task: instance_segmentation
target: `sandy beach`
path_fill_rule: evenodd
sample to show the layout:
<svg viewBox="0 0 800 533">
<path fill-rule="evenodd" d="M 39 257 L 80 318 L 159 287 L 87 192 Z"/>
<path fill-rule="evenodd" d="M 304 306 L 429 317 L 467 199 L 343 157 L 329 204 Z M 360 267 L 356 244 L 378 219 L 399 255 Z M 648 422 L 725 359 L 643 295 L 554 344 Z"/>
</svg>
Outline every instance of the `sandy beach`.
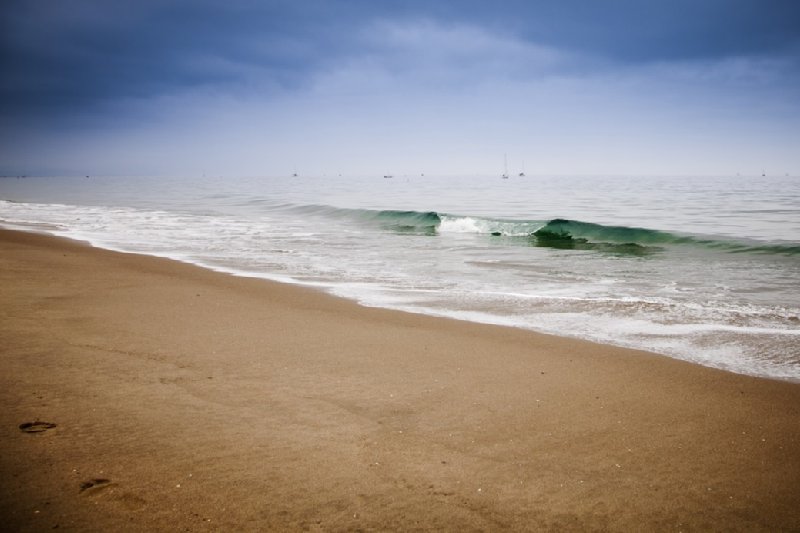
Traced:
<svg viewBox="0 0 800 533">
<path fill-rule="evenodd" d="M 800 530 L 800 384 L 736 375 L 641 352 L 518 330 L 367 308 L 305 288 L 220 274 L 173 261 L 101 250 L 71 241 L 22 232 L 0 231 L 0 512 L 4 530 L 38 531 L 56 529 L 91 531 L 158 530 L 180 531 L 283 530 L 612 530 L 617 531 Z"/>
</svg>

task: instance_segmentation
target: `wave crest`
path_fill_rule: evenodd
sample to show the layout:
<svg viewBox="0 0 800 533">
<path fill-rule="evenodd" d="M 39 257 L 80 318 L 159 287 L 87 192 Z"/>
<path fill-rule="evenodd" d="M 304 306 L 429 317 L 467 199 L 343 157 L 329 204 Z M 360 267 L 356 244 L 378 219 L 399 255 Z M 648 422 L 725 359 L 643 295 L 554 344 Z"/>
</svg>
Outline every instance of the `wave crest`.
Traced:
<svg viewBox="0 0 800 533">
<path fill-rule="evenodd" d="M 316 215 L 351 218 L 372 224 L 396 234 L 430 236 L 459 233 L 491 236 L 505 239 L 505 244 L 563 249 L 590 250 L 627 255 L 645 255 L 659 252 L 666 246 L 694 246 L 735 253 L 779 254 L 792 256 L 800 255 L 800 245 L 793 243 L 787 244 L 725 239 L 718 239 L 631 226 L 606 225 L 562 218 L 547 220 L 519 220 L 447 214 L 434 211 L 350 209 L 325 206 L 295 206 L 293 209 Z"/>
</svg>

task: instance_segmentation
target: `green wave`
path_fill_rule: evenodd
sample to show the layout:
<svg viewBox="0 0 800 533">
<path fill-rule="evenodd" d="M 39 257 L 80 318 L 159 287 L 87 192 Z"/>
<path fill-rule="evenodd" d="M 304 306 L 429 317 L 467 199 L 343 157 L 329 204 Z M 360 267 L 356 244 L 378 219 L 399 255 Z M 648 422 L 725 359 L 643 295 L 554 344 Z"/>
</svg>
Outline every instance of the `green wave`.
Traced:
<svg viewBox="0 0 800 533">
<path fill-rule="evenodd" d="M 591 250 L 620 255 L 644 256 L 653 254 L 663 250 L 660 244 L 688 242 L 687 238 L 677 237 L 665 232 L 625 226 L 605 226 L 597 224 L 555 218 L 531 234 L 534 246 L 561 249 Z"/>
<path fill-rule="evenodd" d="M 608 226 L 586 222 L 563 219 L 553 219 L 533 233 L 537 246 L 543 246 L 567 249 L 590 249 L 626 253 L 650 253 L 660 250 L 663 245 L 690 245 L 717 249 L 734 253 L 753 253 L 790 255 L 800 255 L 800 245 L 761 244 L 702 238 L 643 228 L 623 226 Z"/>
<path fill-rule="evenodd" d="M 625 255 L 644 256 L 662 251 L 669 246 L 691 246 L 735 253 L 775 254 L 793 256 L 800 255 L 800 244 L 781 244 L 706 238 L 638 227 L 605 225 L 582 221 L 558 218 L 547 221 L 537 220 L 517 220 L 445 214 L 433 211 L 350 209 L 315 205 L 317 206 L 293 206 L 295 210 L 327 216 L 355 219 L 378 227 L 383 230 L 402 235 L 434 236 L 450 232 L 474 233 L 500 238 L 510 245 L 517 245 L 579 250 L 592 250 L 600 252 Z"/>
<path fill-rule="evenodd" d="M 367 218 L 372 218 L 378 222 L 382 228 L 399 233 L 405 234 L 426 235 L 435 235 L 441 222 L 441 218 L 438 213 L 432 211 L 426 212 L 391 210 L 384 210 L 375 212 L 365 212 Z"/>
<path fill-rule="evenodd" d="M 666 232 L 635 227 L 619 226 L 610 226 L 564 219 L 553 219 L 536 231 L 533 235 L 545 237 L 568 237 L 584 239 L 594 242 L 625 243 L 633 243 L 642 245 L 665 244 L 676 244 L 693 242 L 691 237 L 679 236 Z"/>
</svg>

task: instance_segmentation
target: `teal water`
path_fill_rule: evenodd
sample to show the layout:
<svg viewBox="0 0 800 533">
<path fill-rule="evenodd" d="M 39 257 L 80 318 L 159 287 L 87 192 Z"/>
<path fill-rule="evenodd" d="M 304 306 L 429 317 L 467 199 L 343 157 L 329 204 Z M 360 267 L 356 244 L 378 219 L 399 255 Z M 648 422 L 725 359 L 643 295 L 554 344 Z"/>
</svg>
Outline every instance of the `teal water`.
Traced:
<svg viewBox="0 0 800 533">
<path fill-rule="evenodd" d="M 368 305 L 524 328 L 645 349 L 702 364 L 753 375 L 800 381 L 800 179 L 789 177 L 524 177 L 501 180 L 497 176 L 298 177 L 245 178 L 134 178 L 108 177 L 0 179 L 0 224 L 87 240 L 100 247 L 169 257 L 232 273 L 310 285 Z"/>
</svg>

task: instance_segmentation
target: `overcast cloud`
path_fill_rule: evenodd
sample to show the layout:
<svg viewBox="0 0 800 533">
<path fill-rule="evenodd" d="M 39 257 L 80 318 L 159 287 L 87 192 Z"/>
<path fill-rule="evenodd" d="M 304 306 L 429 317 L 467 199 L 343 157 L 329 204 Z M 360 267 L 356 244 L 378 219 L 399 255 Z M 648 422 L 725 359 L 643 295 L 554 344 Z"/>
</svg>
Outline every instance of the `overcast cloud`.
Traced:
<svg viewBox="0 0 800 533">
<path fill-rule="evenodd" d="M 497 173 L 504 153 L 532 174 L 603 173 L 760 173 L 761 169 L 800 174 L 800 2 L 756 0 L 642 2 L 637 0 L 523 2 L 233 1 L 19 1 L 6 1 L 0 17 L 0 174 L 186 174 L 263 175 L 288 173 L 294 166 L 307 173 Z"/>
</svg>

